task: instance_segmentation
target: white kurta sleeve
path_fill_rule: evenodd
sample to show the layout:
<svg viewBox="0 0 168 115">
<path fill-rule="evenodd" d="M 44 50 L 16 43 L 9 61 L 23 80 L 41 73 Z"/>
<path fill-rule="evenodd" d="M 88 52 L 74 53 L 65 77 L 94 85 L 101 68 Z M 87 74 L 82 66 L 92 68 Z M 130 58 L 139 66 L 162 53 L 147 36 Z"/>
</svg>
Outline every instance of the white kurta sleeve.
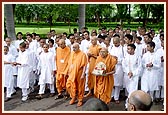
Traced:
<svg viewBox="0 0 168 115">
<path fill-rule="evenodd" d="M 160 57 L 155 55 L 153 62 L 152 60 L 153 67 L 151 68 L 155 69 L 159 69 L 161 66 L 161 64 Z"/>
<path fill-rule="evenodd" d="M 53 58 L 54 56 L 53 61 L 52 65 L 53 63 L 53 71 L 54 71 L 58 70 L 56 68 L 56 56 L 54 54 Z"/>
<path fill-rule="evenodd" d="M 122 61 L 122 66 L 123 70 L 127 75 L 129 73 L 129 69 L 127 64 L 126 63 L 126 59 L 125 57 Z"/>
<path fill-rule="evenodd" d="M 135 76 L 140 75 L 140 74 L 142 67 L 142 61 L 140 57 L 138 57 L 136 70 L 134 71 L 133 72 L 133 76 Z"/>
</svg>

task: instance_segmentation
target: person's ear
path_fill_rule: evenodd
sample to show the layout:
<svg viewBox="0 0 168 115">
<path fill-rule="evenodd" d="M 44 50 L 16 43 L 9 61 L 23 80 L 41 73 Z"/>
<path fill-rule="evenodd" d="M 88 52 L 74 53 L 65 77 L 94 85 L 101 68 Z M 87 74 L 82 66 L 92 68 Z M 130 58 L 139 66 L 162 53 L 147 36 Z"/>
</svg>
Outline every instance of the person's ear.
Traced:
<svg viewBox="0 0 168 115">
<path fill-rule="evenodd" d="M 132 111 L 136 111 L 136 109 L 134 105 L 132 103 L 129 108 L 131 112 Z"/>
</svg>

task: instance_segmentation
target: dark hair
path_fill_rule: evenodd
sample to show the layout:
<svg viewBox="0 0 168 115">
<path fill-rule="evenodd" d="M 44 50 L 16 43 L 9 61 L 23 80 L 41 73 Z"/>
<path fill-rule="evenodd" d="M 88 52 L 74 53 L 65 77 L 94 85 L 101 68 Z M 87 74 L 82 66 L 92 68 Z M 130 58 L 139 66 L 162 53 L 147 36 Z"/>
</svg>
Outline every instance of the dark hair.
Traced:
<svg viewBox="0 0 168 115">
<path fill-rule="evenodd" d="M 130 30 L 132 29 L 128 28 L 125 30 L 129 30 L 132 31 Z"/>
<path fill-rule="evenodd" d="M 120 29 L 117 25 L 115 28 L 116 30 L 116 28 Z"/>
<path fill-rule="evenodd" d="M 131 31 L 137 33 L 137 31 L 135 30 L 133 30 Z"/>
<path fill-rule="evenodd" d="M 146 43 L 149 44 L 151 48 L 152 47 L 155 48 L 155 43 L 151 41 L 151 42 Z"/>
<path fill-rule="evenodd" d="M 27 34 L 27 36 L 30 36 L 32 38 L 33 37 L 32 34 Z"/>
<path fill-rule="evenodd" d="M 115 34 L 115 35 L 112 36 L 114 37 L 119 37 L 120 38 L 119 34 Z"/>
<path fill-rule="evenodd" d="M 55 32 L 55 30 L 51 30 L 50 32 Z"/>
<path fill-rule="evenodd" d="M 53 45 L 54 44 L 54 40 L 53 39 L 49 39 L 48 42 L 49 43 L 50 41 Z"/>
<path fill-rule="evenodd" d="M 105 26 L 100 29 L 104 30 L 102 29 L 106 30 L 107 28 Z"/>
<path fill-rule="evenodd" d="M 9 52 L 9 47 L 7 46 L 5 46 L 3 47 L 8 49 Z"/>
<path fill-rule="evenodd" d="M 87 27 L 83 27 L 83 29 L 89 29 Z"/>
<path fill-rule="evenodd" d="M 91 34 L 95 33 L 97 37 L 97 32 L 92 32 Z"/>
<path fill-rule="evenodd" d="M 62 33 L 67 36 L 67 33 L 66 32 Z"/>
<path fill-rule="evenodd" d="M 146 33 L 145 35 L 144 33 L 144 36 L 148 36 L 148 38 L 152 38 L 151 37 L 150 33 Z"/>
<path fill-rule="evenodd" d="M 97 37 L 98 38 L 102 38 L 103 37 L 100 33 Z"/>
<path fill-rule="evenodd" d="M 140 42 L 142 39 L 143 38 L 139 36 L 135 38 L 138 39 Z"/>
<path fill-rule="evenodd" d="M 160 38 L 162 36 L 164 39 L 164 34 L 160 34 Z"/>
<path fill-rule="evenodd" d="M 135 51 L 136 47 L 134 44 L 128 44 L 127 48 L 129 46 L 133 48 Z"/>
<path fill-rule="evenodd" d="M 107 36 L 108 35 L 103 35 L 99 34 L 97 38 L 105 39 Z"/>
<path fill-rule="evenodd" d="M 18 32 L 17 35 L 18 37 L 18 34 L 24 35 L 21 33 L 23 32 Z"/>
<path fill-rule="evenodd" d="M 86 33 L 85 32 L 89 35 L 90 34 L 89 31 L 85 31 L 82 33 Z"/>
<path fill-rule="evenodd" d="M 23 46 L 21 47 L 26 48 L 26 44 L 23 42 L 18 45 Z"/>
<path fill-rule="evenodd" d="M 39 36 L 41 35 L 37 34 L 34 36 L 38 36 L 41 37 Z"/>
<path fill-rule="evenodd" d="M 69 40 L 70 36 L 74 36 L 74 34 L 69 34 L 68 38 Z"/>
<path fill-rule="evenodd" d="M 31 33 L 35 36 L 36 36 L 36 33 Z"/>
<path fill-rule="evenodd" d="M 127 37 L 132 43 L 133 39 L 133 36 L 129 34 L 126 34 L 125 37 Z"/>
<path fill-rule="evenodd" d="M 77 31 L 77 28 L 74 28 L 73 31 Z"/>
</svg>

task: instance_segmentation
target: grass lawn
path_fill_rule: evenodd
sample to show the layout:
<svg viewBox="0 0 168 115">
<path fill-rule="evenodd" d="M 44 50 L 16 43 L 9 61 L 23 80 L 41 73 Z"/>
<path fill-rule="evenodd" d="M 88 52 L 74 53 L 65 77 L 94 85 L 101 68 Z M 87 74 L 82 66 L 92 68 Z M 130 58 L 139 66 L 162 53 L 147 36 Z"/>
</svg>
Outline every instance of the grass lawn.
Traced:
<svg viewBox="0 0 168 115">
<path fill-rule="evenodd" d="M 26 27 L 28 28 L 24 27 L 15 27 L 16 34 L 18 32 L 23 32 L 21 33 L 26 34 L 26 32 L 34 33 L 32 32 L 34 32 L 38 34 L 48 34 L 46 33 L 50 31 L 50 30 L 49 26 L 48 28 L 46 27 L 42 28 L 44 27 L 40 28 L 42 27 L 38 28 L 40 27 Z M 69 27 L 67 26 L 61 26 L 57 27 L 52 27 L 51 30 L 53 29 L 56 30 L 57 35 L 58 34 L 60 33 L 67 32 L 69 35 L 70 31 L 69 33 Z M 98 30 L 98 27 L 88 27 L 88 28 L 90 32 L 93 28 L 94 29 Z M 70 27 L 72 34 L 73 32 L 73 28 L 77 28 L 78 30 L 78 27 L 76 26 L 72 26 Z M 136 30 L 138 28 L 131 28 L 132 30 Z M 115 27 L 111 28 L 114 29 L 114 28 Z M 108 27 L 107 29 L 109 29 Z M 124 29 L 126 29 L 125 27 Z"/>
<path fill-rule="evenodd" d="M 38 24 L 36 23 L 34 24 L 28 24 L 30 25 L 24 24 L 16 24 L 15 27 L 16 34 L 17 32 L 21 32 L 25 35 L 28 32 L 32 33 L 36 33 L 42 35 L 44 37 L 47 33 L 48 31 L 49 33 L 50 29 L 49 25 L 45 24 L 46 25 L 42 24 Z M 75 28 L 79 29 L 78 28 L 77 24 L 73 24 L 72 22 L 72 25 L 70 27 L 70 32 L 69 30 L 69 26 L 68 26 L 63 23 L 58 23 L 56 24 L 54 25 L 56 26 L 52 26 L 51 30 L 54 30 L 52 29 L 56 30 L 57 35 L 58 34 L 60 33 L 67 32 L 69 35 L 69 33 L 73 33 L 73 29 Z M 136 21 L 136 23 L 131 22 L 131 24 L 129 25 L 125 23 L 124 29 L 125 29 L 130 26 L 131 30 L 137 30 L 137 28 L 139 25 Z M 91 33 L 91 30 L 95 29 L 98 30 L 98 27 L 91 25 L 89 27 L 89 24 L 86 24 L 86 25 Z M 115 23 L 110 24 L 107 28 L 107 30 L 111 27 L 113 29 L 114 29 L 117 23 L 113 24 Z M 158 31 L 158 27 L 157 29 L 154 25 L 151 25 L 155 27 L 156 28 L 152 28 L 155 29 L 156 33 Z M 105 22 L 104 24 L 106 24 Z M 150 24 L 149 26 L 151 26 Z M 108 26 L 108 23 L 107 24 Z"/>
</svg>

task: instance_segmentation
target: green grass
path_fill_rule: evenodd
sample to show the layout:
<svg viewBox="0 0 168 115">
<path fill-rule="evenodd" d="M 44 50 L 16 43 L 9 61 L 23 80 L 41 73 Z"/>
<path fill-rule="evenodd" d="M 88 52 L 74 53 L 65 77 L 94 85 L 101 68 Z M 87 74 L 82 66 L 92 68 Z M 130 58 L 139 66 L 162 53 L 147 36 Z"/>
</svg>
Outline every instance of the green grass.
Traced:
<svg viewBox="0 0 168 115">
<path fill-rule="evenodd" d="M 24 37 L 27 32 L 33 33 L 34 32 L 38 34 L 42 35 L 42 37 L 46 37 L 45 36 L 50 30 L 50 26 L 46 23 L 32 23 L 28 24 L 24 23 L 22 24 L 15 24 L 15 29 L 16 33 L 18 32 L 22 32 L 24 35 Z M 70 33 L 69 31 L 69 27 L 67 23 L 61 22 L 57 22 L 56 24 L 55 22 L 51 28 L 51 30 L 56 30 L 56 33 L 59 34 L 65 32 Z M 128 28 L 128 27 L 132 29 L 130 30 L 137 30 L 138 26 L 141 26 L 142 26 L 142 23 L 140 23 L 140 25 L 139 24 L 138 22 L 131 22 L 130 26 L 127 22 L 124 22 L 124 29 Z M 100 24 L 102 24 L 102 26 L 106 26 L 108 31 L 109 27 L 110 28 L 114 29 L 119 22 L 105 22 Z M 148 29 L 149 27 L 154 29 L 154 30 L 158 31 L 158 28 L 163 28 L 163 23 L 159 23 L 161 24 L 148 24 L 147 27 Z M 97 23 L 86 23 L 87 28 L 88 26 L 88 28 L 90 32 L 93 28 L 94 29 L 98 30 L 99 27 L 97 27 Z M 71 27 L 70 25 L 71 33 L 73 32 L 73 28 L 77 28 L 78 30 L 78 26 L 76 22 L 71 22 Z"/>
</svg>

